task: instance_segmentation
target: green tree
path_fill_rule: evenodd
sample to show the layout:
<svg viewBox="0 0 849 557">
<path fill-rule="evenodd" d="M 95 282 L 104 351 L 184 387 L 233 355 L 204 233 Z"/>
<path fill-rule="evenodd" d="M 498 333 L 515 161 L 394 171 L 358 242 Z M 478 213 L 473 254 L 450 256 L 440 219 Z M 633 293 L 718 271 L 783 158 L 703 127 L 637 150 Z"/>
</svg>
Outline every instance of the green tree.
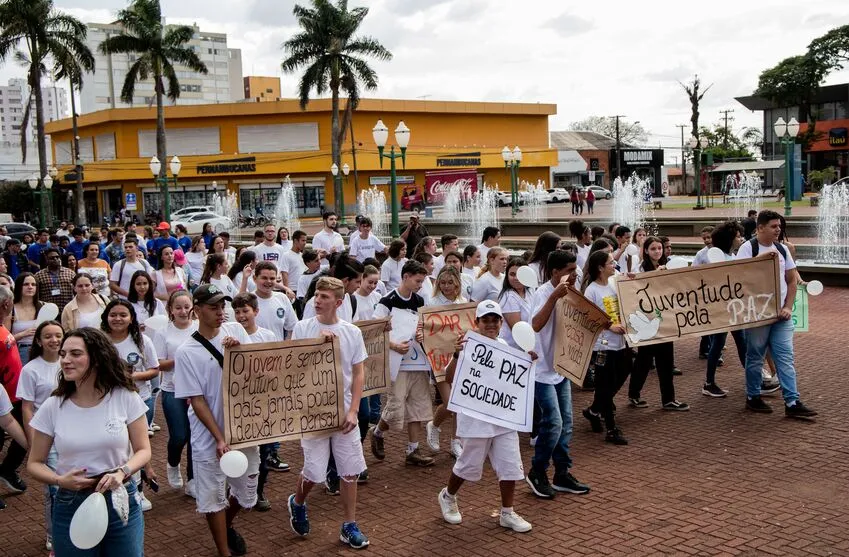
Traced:
<svg viewBox="0 0 849 557">
<path fill-rule="evenodd" d="M 164 109 L 164 95 L 175 102 L 180 96 L 180 87 L 175 64 L 182 65 L 197 73 L 208 74 L 207 67 L 188 44 L 194 36 L 194 29 L 189 26 L 163 26 L 160 0 L 132 0 L 128 8 L 118 11 L 118 22 L 122 28 L 121 34 L 108 38 L 98 46 L 103 54 L 135 54 L 137 58 L 128 71 L 122 87 L 121 99 L 124 103 L 132 104 L 137 83 L 153 77 L 157 115 L 157 157 L 162 163 L 159 178 L 166 178 L 167 161 Z M 171 216 L 166 214 L 166 221 Z"/>
<path fill-rule="evenodd" d="M 611 138 L 615 138 L 616 134 L 616 118 L 604 116 L 590 116 L 582 120 L 570 123 L 568 129 L 575 131 L 590 131 L 604 135 Z M 641 145 L 645 144 L 648 135 L 646 129 L 638 122 L 628 123 L 620 117 L 619 122 L 619 133 L 621 143 L 628 145 Z"/>
<path fill-rule="evenodd" d="M 370 91 L 377 88 L 378 76 L 366 59 L 371 58 L 387 62 L 393 55 L 373 37 L 356 35 L 369 10 L 363 7 L 348 9 L 348 0 L 338 0 L 335 4 L 328 0 L 311 0 L 311 8 L 295 5 L 293 12 L 302 30 L 282 44 L 286 57 L 280 66 L 285 73 L 292 73 L 302 69 L 299 85 L 300 108 L 305 109 L 309 103 L 311 90 L 320 96 L 329 91 L 331 95 L 331 153 L 333 163 L 341 167 L 341 147 L 346 135 L 347 126 L 360 98 L 360 86 Z M 341 216 L 345 210 L 341 205 L 341 181 L 334 180 L 335 203 Z M 348 96 L 345 111 L 340 121 L 340 90 L 344 90 Z"/>
<path fill-rule="evenodd" d="M 716 123 L 713 128 L 701 127 L 699 137 L 706 138 L 708 142 L 708 147 L 702 152 L 706 154 L 711 153 L 715 164 L 731 160 L 753 160 L 753 154 L 742 137 L 735 135 L 732 130 L 728 129 L 721 123 Z"/>
<path fill-rule="evenodd" d="M 85 43 L 87 28 L 83 23 L 71 16 L 55 9 L 52 0 L 1 0 L 0 5 L 0 61 L 4 61 L 11 55 L 27 69 L 27 82 L 31 92 L 26 103 L 21 129 L 22 162 L 26 161 L 26 136 L 33 100 L 35 104 L 36 134 L 40 175 L 44 177 L 48 173 L 44 120 L 44 112 L 41 82 L 42 77 L 51 74 L 60 79 L 83 70 L 93 72 L 95 63 L 93 55 Z M 52 222 L 52 208 L 47 208 L 47 222 Z"/>
<path fill-rule="evenodd" d="M 844 63 L 849 62 L 849 25 L 845 25 L 831 30 L 827 33 L 811 42 L 808 48 L 809 55 L 815 59 L 818 63 L 830 71 L 844 69 Z"/>
</svg>

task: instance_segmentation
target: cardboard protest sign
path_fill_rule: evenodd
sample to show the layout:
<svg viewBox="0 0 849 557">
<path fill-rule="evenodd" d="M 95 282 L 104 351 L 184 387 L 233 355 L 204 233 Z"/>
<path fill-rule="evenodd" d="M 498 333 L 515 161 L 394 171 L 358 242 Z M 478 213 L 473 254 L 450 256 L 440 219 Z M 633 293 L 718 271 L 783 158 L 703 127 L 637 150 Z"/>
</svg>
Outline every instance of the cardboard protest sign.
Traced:
<svg viewBox="0 0 849 557">
<path fill-rule="evenodd" d="M 232 449 L 317 435 L 328 434 L 338 430 L 344 413 L 344 391 L 339 340 L 335 338 L 330 342 L 317 338 L 312 339 L 241 345 L 226 350 L 222 379 L 223 383 L 224 430 L 225 440 Z"/>
<path fill-rule="evenodd" d="M 448 405 L 449 410 L 514 430 L 527 432 L 531 431 L 533 418 L 534 370 L 530 356 L 495 339 L 491 339 L 470 331 L 466 336 L 466 344 L 459 357 Z"/>
<path fill-rule="evenodd" d="M 809 310 L 807 289 L 803 286 L 799 286 L 797 289 L 792 312 L 792 318 L 794 326 L 794 332 L 799 333 L 804 332 L 808 332 L 809 328 L 808 316 Z"/>
<path fill-rule="evenodd" d="M 400 343 L 410 341 L 410 351 L 407 360 L 421 358 L 423 361 L 423 355 L 419 355 L 415 347 L 419 345 L 413 340 L 418 326 L 418 314 L 404 309 L 393 308 L 390 313 L 391 328 L 390 335 L 391 342 Z M 395 351 L 390 351 L 390 358 L 389 363 L 391 380 L 395 381 L 400 370 L 405 356 Z"/>
<path fill-rule="evenodd" d="M 555 371 L 579 386 L 583 385 L 596 339 L 611 320 L 607 313 L 598 307 L 576 290 L 570 288 L 567 295 L 558 300 L 555 309 L 555 343 L 554 363 Z"/>
<path fill-rule="evenodd" d="M 457 304 L 423 307 L 418 310 L 423 324 L 423 347 L 437 381 L 444 381 L 446 367 L 453 356 L 458 335 L 475 328 L 475 311 L 478 303 L 468 303 L 464 304 Z"/>
<path fill-rule="evenodd" d="M 369 358 L 364 363 L 364 387 L 363 396 L 368 396 L 385 392 L 390 389 L 389 344 L 389 334 L 386 328 L 389 318 L 383 318 L 374 320 L 360 321 L 353 323 L 360 328 Z"/>
<path fill-rule="evenodd" d="M 622 320 L 627 329 L 626 338 L 630 345 L 637 346 L 666 342 L 688 337 L 699 337 L 704 335 L 768 325 L 776 321 L 781 308 L 779 273 L 779 265 L 775 251 L 761 257 L 710 264 L 674 270 L 665 270 L 641 273 L 634 279 L 618 279 L 616 283 Z"/>
</svg>

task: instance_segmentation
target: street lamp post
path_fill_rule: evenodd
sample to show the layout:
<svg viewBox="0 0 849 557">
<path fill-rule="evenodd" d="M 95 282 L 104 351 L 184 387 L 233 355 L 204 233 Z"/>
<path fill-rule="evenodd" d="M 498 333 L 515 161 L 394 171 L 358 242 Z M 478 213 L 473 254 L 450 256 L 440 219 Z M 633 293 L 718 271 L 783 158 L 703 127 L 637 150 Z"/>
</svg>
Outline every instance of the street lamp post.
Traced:
<svg viewBox="0 0 849 557">
<path fill-rule="evenodd" d="M 344 177 L 344 187 L 347 188 L 348 184 L 348 178 L 350 171 L 350 166 L 346 163 L 344 163 L 341 169 Z M 356 204 L 358 200 L 358 193 L 356 190 L 356 183 L 355 185 L 355 194 L 354 203 Z"/>
<path fill-rule="evenodd" d="M 380 119 L 373 129 L 373 138 L 378 148 L 380 166 L 382 169 L 384 157 L 390 159 L 390 184 L 391 206 L 391 234 L 393 238 L 397 238 L 400 234 L 398 214 L 399 210 L 397 191 L 396 159 L 400 158 L 402 161 L 402 165 L 405 169 L 406 152 L 410 137 L 410 129 L 401 121 L 398 125 L 395 131 L 395 139 L 400 149 L 400 153 L 395 153 L 395 145 L 391 146 L 390 153 L 386 154 L 384 150 L 388 137 L 388 129 Z"/>
<path fill-rule="evenodd" d="M 782 116 L 774 124 L 774 132 L 784 147 L 785 166 L 784 211 L 785 218 L 791 216 L 792 210 L 792 203 L 793 189 L 792 185 L 793 177 L 793 155 L 791 148 L 795 143 L 796 136 L 798 135 L 800 126 L 798 122 L 795 118 L 791 118 L 789 122 L 785 122 Z"/>
<path fill-rule="evenodd" d="M 330 168 L 331 173 L 334 181 L 334 191 L 338 193 L 338 197 L 337 202 L 340 220 L 339 224 L 344 225 L 345 223 L 345 215 L 344 194 L 342 186 L 342 178 L 339 174 L 340 169 L 336 163 L 333 163 Z"/>
<path fill-rule="evenodd" d="M 689 145 L 694 154 L 694 163 L 695 179 L 697 191 L 697 203 L 693 210 L 702 210 L 706 207 L 702 204 L 702 187 L 700 171 L 701 173 L 701 152 L 708 146 L 708 142 L 707 138 L 703 138 L 699 139 L 694 136 L 689 139 Z"/>
<path fill-rule="evenodd" d="M 49 174 L 45 175 L 43 178 L 39 179 L 38 174 L 33 174 L 28 178 L 27 182 L 32 191 L 34 196 L 38 199 L 38 210 L 40 227 L 44 228 L 48 228 L 50 224 L 49 219 L 45 210 L 45 198 L 50 199 L 51 190 L 53 183 L 53 177 Z"/>
<path fill-rule="evenodd" d="M 149 168 L 157 184 L 161 187 L 164 200 L 164 211 L 163 218 L 165 222 L 170 222 L 171 207 L 170 206 L 170 194 L 167 174 L 160 178 L 161 164 L 162 164 L 156 156 L 153 156 L 149 164 Z M 172 157 L 169 165 L 174 181 L 174 186 L 176 189 L 178 182 L 178 178 L 181 168 L 181 162 L 177 155 Z"/>
<path fill-rule="evenodd" d="M 512 216 L 514 218 L 519 211 L 518 170 L 522 159 L 522 153 L 518 145 L 511 151 L 506 145 L 501 152 L 505 167 L 508 171 L 510 176 L 511 192 L 511 200 Z"/>
</svg>

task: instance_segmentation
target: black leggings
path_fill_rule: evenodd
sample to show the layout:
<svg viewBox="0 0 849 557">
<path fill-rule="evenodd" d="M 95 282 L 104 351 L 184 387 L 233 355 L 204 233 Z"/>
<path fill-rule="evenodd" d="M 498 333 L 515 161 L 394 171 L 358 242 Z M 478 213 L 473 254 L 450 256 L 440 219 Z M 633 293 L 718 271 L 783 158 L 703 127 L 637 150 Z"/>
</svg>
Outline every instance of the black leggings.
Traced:
<svg viewBox="0 0 849 557">
<path fill-rule="evenodd" d="M 12 440 L 5 458 L 0 466 L 0 473 L 4 475 L 10 474 L 16 472 L 26 457 L 27 450 L 18 444 L 16 441 Z M 22 405 L 22 401 L 19 400 L 13 403 L 13 408 L 11 414 L 15 420 L 23 430 Z M 0 450 L 2 450 L 5 432 L 0 427 Z M 4 388 L 1 384 L 0 388 Z"/>
<path fill-rule="evenodd" d="M 595 363 L 595 387 L 593 403 L 590 408 L 594 413 L 602 414 L 607 430 L 611 430 L 615 427 L 614 406 L 613 400 L 615 396 L 633 370 L 632 358 L 630 349 L 626 348 L 621 350 L 597 352 L 592 355 Z M 600 358 L 605 359 L 603 364 L 598 363 Z"/>
<path fill-rule="evenodd" d="M 675 400 L 675 392 L 673 380 L 673 342 L 662 343 L 639 347 L 629 385 L 629 398 L 639 399 L 653 360 L 654 359 L 660 387 L 662 405 Z"/>
</svg>

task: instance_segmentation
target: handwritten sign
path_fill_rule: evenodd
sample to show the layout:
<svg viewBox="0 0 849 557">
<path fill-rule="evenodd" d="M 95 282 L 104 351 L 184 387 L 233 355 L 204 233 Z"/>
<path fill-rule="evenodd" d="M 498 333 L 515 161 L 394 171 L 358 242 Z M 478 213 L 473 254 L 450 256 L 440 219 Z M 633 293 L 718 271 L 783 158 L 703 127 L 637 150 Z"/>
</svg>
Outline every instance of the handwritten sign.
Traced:
<svg viewBox="0 0 849 557">
<path fill-rule="evenodd" d="M 500 426 L 519 431 L 531 431 L 533 418 L 534 368 L 529 355 L 495 339 L 491 339 L 470 331 L 466 336 L 466 344 L 459 357 L 447 409 Z"/>
<path fill-rule="evenodd" d="M 340 416 L 344 416 L 344 391 L 339 340 L 334 338 L 332 342 L 316 339 L 250 344 L 226 349 L 223 377 L 225 439 L 232 449 L 331 433 L 340 427 Z"/>
<path fill-rule="evenodd" d="M 467 303 L 438 306 L 423 307 L 418 310 L 423 326 L 423 348 L 431 365 L 435 377 L 438 382 L 444 381 L 445 375 L 445 369 L 454 354 L 456 341 L 459 335 L 475 328 L 475 311 L 478 303 Z"/>
<path fill-rule="evenodd" d="M 398 352 L 394 351 L 390 351 L 390 376 L 392 381 L 395 381 L 399 372 L 402 368 L 405 361 L 407 362 L 407 370 L 411 370 L 411 364 L 415 370 L 420 368 L 414 368 L 416 360 L 424 360 L 423 356 L 418 354 L 415 348 L 418 344 L 413 340 L 418 326 L 418 314 L 404 309 L 397 308 L 393 308 L 390 313 L 391 326 L 390 337 L 391 341 L 397 343 L 410 342 L 410 347 L 406 357 Z"/>
<path fill-rule="evenodd" d="M 775 322 L 780 311 L 780 298 L 779 265 L 776 253 L 772 252 L 762 257 L 704 265 L 689 268 L 642 273 L 632 280 L 621 279 L 616 281 L 622 320 L 627 329 L 626 339 L 632 347 L 672 341 L 677 339 L 762 326 Z"/>
<path fill-rule="evenodd" d="M 386 392 L 390 389 L 389 346 L 389 334 L 386 328 L 389 318 L 354 322 L 361 330 L 368 355 L 364 363 L 364 384 L 363 397 Z"/>
<path fill-rule="evenodd" d="M 808 315 L 809 315 L 808 294 L 805 286 L 798 286 L 792 312 L 792 318 L 794 326 L 794 332 L 799 333 L 808 332 L 809 328 Z"/>
<path fill-rule="evenodd" d="M 555 309 L 556 320 L 555 331 L 555 353 L 554 366 L 557 373 L 569 379 L 578 386 L 582 386 L 588 369 L 593 347 L 597 338 L 610 321 L 609 315 L 576 290 L 570 288 L 568 294 L 557 302 Z"/>
</svg>

